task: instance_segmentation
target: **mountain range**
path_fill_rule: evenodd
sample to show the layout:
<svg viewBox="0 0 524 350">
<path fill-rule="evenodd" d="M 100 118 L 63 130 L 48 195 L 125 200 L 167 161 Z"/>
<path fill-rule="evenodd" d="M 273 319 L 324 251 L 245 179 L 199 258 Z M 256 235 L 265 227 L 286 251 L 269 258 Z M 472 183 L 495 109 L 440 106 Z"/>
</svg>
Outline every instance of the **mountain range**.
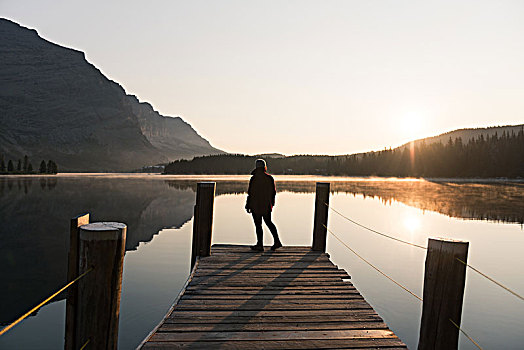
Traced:
<svg viewBox="0 0 524 350">
<path fill-rule="evenodd" d="M 149 103 L 140 102 L 137 97 L 126 93 L 122 86 L 106 77 L 93 65 L 87 61 L 83 52 L 61 46 L 43 39 L 35 30 L 26 28 L 7 19 L 0 19 L 0 100 L 0 155 L 7 159 L 19 159 L 26 155 L 37 164 L 42 159 L 55 161 L 61 171 L 128 171 L 173 160 L 198 156 L 225 153 L 213 146 L 181 118 L 160 115 Z"/>
<path fill-rule="evenodd" d="M 148 103 L 142 102 L 135 96 L 127 94 L 121 85 L 107 78 L 93 65 L 87 61 L 83 52 L 55 44 L 40 37 L 35 30 L 26 28 L 7 19 L 0 18 L 0 104 L 0 158 L 16 160 L 27 155 L 36 167 L 41 160 L 51 159 L 57 163 L 60 171 L 106 171 L 115 172 L 130 171 L 153 165 L 201 156 L 226 154 L 213 146 L 180 117 L 162 116 Z M 517 134 L 524 124 L 507 126 L 457 130 L 407 143 L 396 149 L 402 149 L 411 144 L 446 142 L 460 137 L 464 143 L 481 135 L 488 136 L 505 132 Z M 283 158 L 281 154 L 265 154 L 260 156 L 271 158 Z M 364 153 L 354 155 L 360 159 Z"/>
</svg>

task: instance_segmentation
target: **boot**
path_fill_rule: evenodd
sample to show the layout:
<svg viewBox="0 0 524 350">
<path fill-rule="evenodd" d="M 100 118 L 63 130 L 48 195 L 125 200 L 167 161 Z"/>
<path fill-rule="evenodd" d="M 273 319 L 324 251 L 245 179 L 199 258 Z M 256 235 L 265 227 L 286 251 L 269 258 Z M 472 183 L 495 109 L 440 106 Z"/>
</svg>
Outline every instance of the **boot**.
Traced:
<svg viewBox="0 0 524 350">
<path fill-rule="evenodd" d="M 282 247 L 282 243 L 279 241 L 275 242 L 274 244 L 270 249 L 273 251 L 277 250 L 277 249 Z"/>
<path fill-rule="evenodd" d="M 264 250 L 264 249 L 262 245 L 257 244 L 255 245 L 254 245 L 250 247 L 252 249 L 250 250 L 261 252 L 265 251 Z"/>
</svg>

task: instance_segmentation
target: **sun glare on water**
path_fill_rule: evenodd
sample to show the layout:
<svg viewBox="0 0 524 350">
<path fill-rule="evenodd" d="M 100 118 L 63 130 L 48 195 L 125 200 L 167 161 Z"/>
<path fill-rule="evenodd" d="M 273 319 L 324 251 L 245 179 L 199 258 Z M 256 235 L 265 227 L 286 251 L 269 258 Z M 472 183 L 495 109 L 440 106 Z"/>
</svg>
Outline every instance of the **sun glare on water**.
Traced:
<svg viewBox="0 0 524 350">
<path fill-rule="evenodd" d="M 419 229 L 421 225 L 420 219 L 419 218 L 415 216 L 410 215 L 406 217 L 405 217 L 403 222 L 406 229 L 411 233 L 413 233 Z"/>
</svg>

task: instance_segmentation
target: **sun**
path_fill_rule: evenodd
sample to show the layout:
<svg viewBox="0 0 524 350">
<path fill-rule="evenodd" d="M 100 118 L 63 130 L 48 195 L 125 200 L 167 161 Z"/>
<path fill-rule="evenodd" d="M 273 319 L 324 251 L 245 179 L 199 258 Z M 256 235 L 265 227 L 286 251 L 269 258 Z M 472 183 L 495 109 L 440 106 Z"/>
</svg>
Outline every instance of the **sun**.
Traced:
<svg viewBox="0 0 524 350">
<path fill-rule="evenodd" d="M 399 118 L 399 126 L 403 135 L 411 140 L 411 139 L 418 138 L 421 133 L 424 122 L 423 116 L 421 114 L 413 112 L 405 114 Z"/>
</svg>

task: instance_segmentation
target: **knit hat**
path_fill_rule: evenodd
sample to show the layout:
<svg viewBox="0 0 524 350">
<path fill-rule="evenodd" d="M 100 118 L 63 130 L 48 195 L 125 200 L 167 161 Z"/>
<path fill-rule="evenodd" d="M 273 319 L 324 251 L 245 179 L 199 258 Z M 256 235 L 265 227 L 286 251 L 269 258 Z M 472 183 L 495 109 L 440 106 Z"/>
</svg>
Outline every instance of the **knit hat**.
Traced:
<svg viewBox="0 0 524 350">
<path fill-rule="evenodd" d="M 256 164 L 256 168 L 264 168 L 266 167 L 266 163 L 264 159 L 257 159 L 255 163 Z"/>
</svg>

